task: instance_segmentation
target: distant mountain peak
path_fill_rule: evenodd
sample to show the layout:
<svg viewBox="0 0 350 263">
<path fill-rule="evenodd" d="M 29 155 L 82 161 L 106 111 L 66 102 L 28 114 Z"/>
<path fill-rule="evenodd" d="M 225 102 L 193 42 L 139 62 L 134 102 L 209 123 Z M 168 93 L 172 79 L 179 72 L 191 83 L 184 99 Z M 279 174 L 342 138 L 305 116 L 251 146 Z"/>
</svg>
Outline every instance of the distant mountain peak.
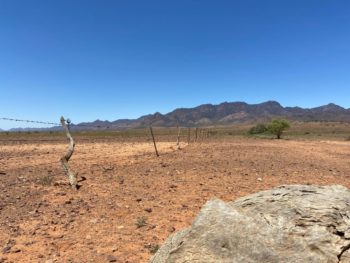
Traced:
<svg viewBox="0 0 350 263">
<path fill-rule="evenodd" d="M 200 126 L 223 125 L 231 125 L 243 123 L 248 123 L 265 122 L 275 118 L 284 118 L 297 121 L 341 121 L 350 122 L 350 109 L 346 109 L 333 103 L 318 107 L 309 109 L 298 107 L 284 107 L 277 101 L 272 100 L 257 104 L 249 104 L 245 102 L 224 102 L 216 105 L 210 104 L 204 104 L 191 108 L 178 108 L 171 112 L 164 114 L 157 112 L 139 117 L 138 119 L 123 119 L 112 121 L 102 121 L 98 119 L 93 122 L 86 122 L 79 126 L 72 125 L 72 129 L 86 129 L 90 130 L 97 129 L 121 129 L 145 127 L 149 125 L 163 127 L 174 127 L 178 125 L 191 127 Z"/>
<path fill-rule="evenodd" d="M 329 104 L 322 106 L 314 108 L 313 110 L 321 110 L 325 112 L 330 112 L 330 111 L 334 112 L 338 112 L 345 111 L 346 109 L 338 105 L 333 103 L 329 103 Z"/>
<path fill-rule="evenodd" d="M 277 101 L 272 100 L 257 104 L 249 104 L 245 102 L 225 102 L 215 105 L 207 103 L 191 108 L 178 108 L 171 112 L 164 114 L 157 112 L 153 114 L 146 115 L 134 120 L 119 120 L 112 122 L 112 128 L 129 128 L 144 127 L 150 125 L 167 127 L 179 125 L 186 126 L 217 125 L 230 125 L 242 123 L 251 123 L 261 121 L 266 121 L 275 118 L 286 118 L 290 120 L 307 121 L 350 121 L 350 110 L 347 110 L 333 103 L 310 109 L 306 109 L 299 107 L 284 107 Z"/>
</svg>

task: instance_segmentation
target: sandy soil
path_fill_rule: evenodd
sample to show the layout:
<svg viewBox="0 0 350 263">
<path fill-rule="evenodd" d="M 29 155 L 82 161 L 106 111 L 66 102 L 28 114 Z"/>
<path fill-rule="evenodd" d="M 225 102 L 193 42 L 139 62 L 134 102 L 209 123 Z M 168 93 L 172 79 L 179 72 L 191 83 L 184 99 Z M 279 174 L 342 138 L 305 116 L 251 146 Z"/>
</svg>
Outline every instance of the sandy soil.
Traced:
<svg viewBox="0 0 350 263">
<path fill-rule="evenodd" d="M 255 192 L 284 184 L 341 184 L 350 188 L 350 142 L 271 140 L 240 138 L 213 140 L 187 145 L 182 143 L 182 150 L 176 151 L 174 142 L 162 142 L 158 146 L 161 157 L 155 157 L 152 144 L 148 142 L 93 141 L 77 143 L 75 152 L 71 160 L 71 167 L 87 180 L 80 182 L 81 188 L 76 192 L 71 190 L 58 161 L 61 155 L 65 152 L 66 144 L 62 142 L 0 142 L 0 262 L 114 262 L 146 262 L 157 247 L 173 232 L 189 225 L 201 207 L 210 198 L 220 198 L 227 201 Z"/>
</svg>

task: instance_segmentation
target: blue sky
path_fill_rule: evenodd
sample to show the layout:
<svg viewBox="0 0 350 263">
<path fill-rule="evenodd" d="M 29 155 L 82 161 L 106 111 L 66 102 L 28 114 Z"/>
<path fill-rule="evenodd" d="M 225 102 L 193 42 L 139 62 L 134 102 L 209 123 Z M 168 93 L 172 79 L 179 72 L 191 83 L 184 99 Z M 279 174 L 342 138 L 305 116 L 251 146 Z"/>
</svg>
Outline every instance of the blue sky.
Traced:
<svg viewBox="0 0 350 263">
<path fill-rule="evenodd" d="M 0 0 L 0 85 L 1 97 L 0 116 L 36 120 L 57 121 L 61 115 L 69 117 L 75 122 L 136 117 L 157 111 L 165 113 L 179 107 L 191 107 L 205 103 L 215 104 L 226 101 L 245 101 L 249 103 L 258 103 L 268 100 L 277 100 L 284 106 L 314 107 L 331 102 L 350 108 L 350 1 L 344 0 L 225 0 L 182 0 L 170 1 L 164 0 L 92 1 L 65 0 L 41 1 Z M 19 124 L 0 121 L 0 128 L 6 129 Z"/>
</svg>

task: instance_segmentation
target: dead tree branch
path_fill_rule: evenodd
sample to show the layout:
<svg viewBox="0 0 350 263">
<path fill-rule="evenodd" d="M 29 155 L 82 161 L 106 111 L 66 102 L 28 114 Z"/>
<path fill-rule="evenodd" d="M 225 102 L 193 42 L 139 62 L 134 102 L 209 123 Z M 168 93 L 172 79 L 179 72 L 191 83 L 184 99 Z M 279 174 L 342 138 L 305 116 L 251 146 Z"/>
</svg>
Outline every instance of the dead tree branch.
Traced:
<svg viewBox="0 0 350 263">
<path fill-rule="evenodd" d="M 60 120 L 60 121 L 62 125 L 65 130 L 67 138 L 69 141 L 68 149 L 65 155 L 61 157 L 60 161 L 65 172 L 69 179 L 70 184 L 73 189 L 77 190 L 77 179 L 75 173 L 71 170 L 69 165 L 68 162 L 72 155 L 74 151 L 75 142 L 74 141 L 70 133 L 69 128 L 63 116 L 62 116 Z"/>
</svg>

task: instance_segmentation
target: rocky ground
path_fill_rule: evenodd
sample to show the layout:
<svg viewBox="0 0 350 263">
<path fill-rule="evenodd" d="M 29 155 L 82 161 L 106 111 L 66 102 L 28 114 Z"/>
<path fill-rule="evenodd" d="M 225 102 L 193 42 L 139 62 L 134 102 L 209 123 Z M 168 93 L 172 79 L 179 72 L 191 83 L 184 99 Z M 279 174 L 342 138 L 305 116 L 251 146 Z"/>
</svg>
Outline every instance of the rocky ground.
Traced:
<svg viewBox="0 0 350 263">
<path fill-rule="evenodd" d="M 229 201 L 245 195 L 284 184 L 340 184 L 350 188 L 350 141 L 312 141 L 274 140 L 233 137 L 224 139 L 212 139 L 188 145 L 183 143 L 181 150 L 177 151 L 174 141 L 158 143 L 160 158 L 155 157 L 152 143 L 148 141 L 122 142 L 117 139 L 78 141 L 71 162 L 72 169 L 78 172 L 81 186 L 77 192 L 70 189 L 65 176 L 58 162 L 61 155 L 65 152 L 67 145 L 64 141 L 0 141 L 0 262 L 146 262 L 169 235 L 174 231 L 188 226 L 203 204 L 208 200 L 214 197 Z"/>
</svg>

